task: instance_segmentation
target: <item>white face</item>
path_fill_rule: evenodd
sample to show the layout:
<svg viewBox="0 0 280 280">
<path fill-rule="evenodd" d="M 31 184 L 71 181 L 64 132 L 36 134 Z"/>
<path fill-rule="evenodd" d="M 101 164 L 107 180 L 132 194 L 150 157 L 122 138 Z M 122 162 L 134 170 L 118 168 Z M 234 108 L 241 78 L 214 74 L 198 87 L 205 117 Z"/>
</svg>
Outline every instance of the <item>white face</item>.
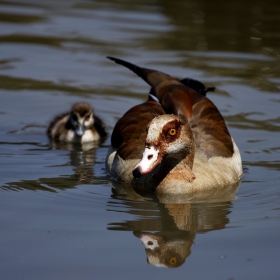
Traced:
<svg viewBox="0 0 280 280">
<path fill-rule="evenodd" d="M 157 239 L 150 235 L 144 234 L 140 237 L 140 239 L 145 247 L 147 249 L 149 249 L 153 250 L 159 247 L 159 244 Z"/>
<path fill-rule="evenodd" d="M 187 128 L 186 124 L 183 120 L 176 116 L 172 115 L 161 115 L 161 116 L 154 118 L 148 126 L 148 131 L 146 141 L 146 146 L 141 160 L 134 169 L 133 173 L 136 178 L 142 175 L 147 174 L 153 170 L 163 159 L 165 157 L 169 155 L 175 154 L 175 157 L 185 157 L 193 141 L 186 132 Z"/>
<path fill-rule="evenodd" d="M 89 128 L 93 125 L 94 121 L 94 120 L 92 112 L 87 113 L 81 117 L 79 113 L 73 112 L 72 113 L 71 118 L 71 122 L 72 124 L 75 129 L 75 133 L 79 136 L 81 137 L 84 134 L 85 130 Z"/>
<path fill-rule="evenodd" d="M 149 125 L 146 141 L 147 142 L 151 143 L 153 142 L 157 142 L 164 126 L 170 121 L 170 119 L 167 114 L 165 118 L 165 115 L 153 119 L 151 123 Z"/>
<path fill-rule="evenodd" d="M 159 150 L 152 146 L 150 147 L 146 147 L 143 154 L 142 159 L 136 166 L 134 169 L 134 170 L 138 168 L 141 174 L 143 175 L 148 173 L 156 166 L 159 156 L 158 158 Z"/>
</svg>

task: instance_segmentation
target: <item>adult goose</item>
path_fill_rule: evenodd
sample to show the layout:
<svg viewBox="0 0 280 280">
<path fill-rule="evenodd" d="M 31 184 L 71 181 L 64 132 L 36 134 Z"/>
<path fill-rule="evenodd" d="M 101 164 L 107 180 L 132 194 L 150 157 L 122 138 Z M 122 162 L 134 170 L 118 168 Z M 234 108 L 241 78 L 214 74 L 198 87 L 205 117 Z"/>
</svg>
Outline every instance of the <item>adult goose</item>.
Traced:
<svg viewBox="0 0 280 280">
<path fill-rule="evenodd" d="M 47 130 L 47 135 L 52 139 L 61 141 L 65 142 L 80 143 L 86 143 L 99 140 L 107 135 L 102 121 L 99 117 L 95 115 L 92 106 L 89 104 L 84 102 L 80 102 L 73 105 L 71 111 L 62 114 L 54 118 L 51 122 Z"/>
<path fill-rule="evenodd" d="M 108 58 L 128 68 L 138 75 L 152 87 L 149 100 L 128 110 L 115 125 L 111 138 L 111 146 L 107 154 L 106 165 L 109 176 L 114 180 L 123 182 L 161 194 L 185 194 L 194 195 L 199 193 L 212 194 L 229 185 L 239 182 L 242 175 L 242 165 L 240 153 L 228 130 L 224 120 L 218 109 L 208 98 L 204 96 L 207 90 L 200 82 L 184 82 L 158 71 L 139 67 L 125 61 L 112 57 Z"/>
</svg>

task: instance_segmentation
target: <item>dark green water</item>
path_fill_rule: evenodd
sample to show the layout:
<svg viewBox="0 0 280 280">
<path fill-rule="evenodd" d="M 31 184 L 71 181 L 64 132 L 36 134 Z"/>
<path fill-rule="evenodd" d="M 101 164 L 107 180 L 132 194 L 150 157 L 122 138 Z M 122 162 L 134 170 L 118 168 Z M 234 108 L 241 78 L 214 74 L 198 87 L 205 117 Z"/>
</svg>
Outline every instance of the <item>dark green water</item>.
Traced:
<svg viewBox="0 0 280 280">
<path fill-rule="evenodd" d="M 41 1 L 23 0 L 19 1 L 0 1 L 0 242 L 0 279 L 219 279 L 279 279 L 280 239 L 280 109 L 280 1 L 181 1 Z M 149 89 L 145 83 L 127 70 L 105 59 L 107 55 L 119 57 L 145 67 L 157 69 L 177 77 L 191 77 L 217 89 L 208 95 L 221 111 L 242 154 L 244 173 L 243 180 L 234 200 L 217 202 L 172 204 L 166 203 L 154 196 L 131 194 L 115 194 L 107 179 L 104 165 L 110 138 L 96 147 L 52 146 L 44 133 L 53 115 L 68 110 L 74 102 L 83 100 L 92 104 L 97 114 L 103 118 L 109 132 L 123 113 L 146 98 Z M 158 244 L 156 251 L 148 247 L 151 241 Z M 158 268 L 159 264 L 177 268 Z"/>
</svg>

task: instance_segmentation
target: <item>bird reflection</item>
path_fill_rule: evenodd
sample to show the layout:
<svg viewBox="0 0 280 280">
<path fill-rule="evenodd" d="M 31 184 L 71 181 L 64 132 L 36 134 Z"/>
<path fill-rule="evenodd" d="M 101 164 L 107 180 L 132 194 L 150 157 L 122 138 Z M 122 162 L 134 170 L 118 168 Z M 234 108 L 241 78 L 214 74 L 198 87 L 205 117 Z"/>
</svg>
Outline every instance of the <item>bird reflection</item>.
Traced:
<svg viewBox="0 0 280 280">
<path fill-rule="evenodd" d="M 135 237 L 141 241 L 145 249 L 148 264 L 159 267 L 175 268 L 182 266 L 187 258 L 191 255 L 191 249 L 197 233 L 204 233 L 225 228 L 229 221 L 228 215 L 231 213 L 231 199 L 235 198 L 234 194 L 240 185 L 233 186 L 231 196 L 215 198 L 208 200 L 192 202 L 188 201 L 181 202 L 177 199 L 160 197 L 155 194 L 149 194 L 141 192 L 115 182 L 111 182 L 113 187 L 111 199 L 108 203 L 109 210 L 118 212 L 122 211 L 133 215 L 132 219 L 127 221 L 108 224 L 108 230 L 128 231 L 132 231 Z"/>
<path fill-rule="evenodd" d="M 62 150 L 69 150 L 73 151 L 77 150 L 88 151 L 99 147 L 100 145 L 100 141 L 95 141 L 84 143 L 73 143 L 63 142 L 51 139 L 50 142 L 51 149 Z"/>
<path fill-rule="evenodd" d="M 74 172 L 73 176 L 75 177 L 76 185 L 81 184 L 88 184 L 92 183 L 94 176 L 92 165 L 93 166 L 95 162 L 95 151 L 98 146 L 99 142 L 94 142 L 79 144 L 81 143 L 65 143 L 57 141 L 51 141 L 52 149 L 61 150 L 69 150 L 70 152 L 69 156 L 70 160 L 69 162 L 65 163 L 65 165 L 69 165 L 73 166 L 73 170 Z"/>
<path fill-rule="evenodd" d="M 100 142 L 94 142 L 82 144 L 78 143 L 64 143 L 56 141 L 51 141 L 49 145 L 43 148 L 37 148 L 41 152 L 46 149 L 57 150 L 65 150 L 67 154 L 67 160 L 63 163 L 55 164 L 45 166 L 48 168 L 54 168 L 57 170 L 66 166 L 71 166 L 73 171 L 72 174 L 66 175 L 62 175 L 55 177 L 49 177 L 39 178 L 32 180 L 21 180 L 17 182 L 7 182 L 4 186 L 0 187 L 7 190 L 19 190 L 26 189 L 36 191 L 34 190 L 39 190 L 51 192 L 56 192 L 59 190 L 65 190 L 70 188 L 74 188 L 78 185 L 83 184 L 93 184 L 93 182 L 96 177 L 94 173 L 93 165 L 95 164 L 96 152 L 96 148 L 100 148 Z M 56 155 L 60 155 L 59 153 Z"/>
<path fill-rule="evenodd" d="M 176 236 L 175 233 L 177 232 L 166 233 L 165 236 L 163 232 L 157 233 L 141 232 L 135 232 L 134 235 L 139 238 L 144 246 L 147 257 L 147 262 L 151 265 L 162 267 L 175 268 L 180 266 L 184 263 L 186 258 L 191 254 L 191 246 L 193 242 L 195 236 L 195 232 L 186 232 L 186 233 L 178 231 Z"/>
</svg>

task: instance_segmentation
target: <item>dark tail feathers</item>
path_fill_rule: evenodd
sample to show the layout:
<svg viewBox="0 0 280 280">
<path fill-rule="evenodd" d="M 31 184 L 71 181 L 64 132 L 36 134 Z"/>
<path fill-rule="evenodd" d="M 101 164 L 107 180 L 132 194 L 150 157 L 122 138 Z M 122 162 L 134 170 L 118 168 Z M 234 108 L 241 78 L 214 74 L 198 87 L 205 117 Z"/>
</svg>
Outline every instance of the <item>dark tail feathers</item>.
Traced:
<svg viewBox="0 0 280 280">
<path fill-rule="evenodd" d="M 113 61 L 118 64 L 122 65 L 126 67 L 132 71 L 140 77 L 147 82 L 147 73 L 144 68 L 141 68 L 133 64 L 123 60 L 116 58 L 108 56 L 107 58 Z M 188 78 L 187 78 L 180 80 L 180 82 L 204 96 L 206 96 L 207 91 L 214 91 L 214 87 L 205 88 L 205 86 L 200 82 L 196 80 Z M 153 90 L 151 88 L 150 92 L 150 96 L 149 99 L 153 99 L 153 100 L 157 99 L 155 94 Z M 147 68 L 146 71 L 148 70 L 149 71 Z"/>
<path fill-rule="evenodd" d="M 200 82 L 196 80 L 188 78 L 183 78 L 185 79 L 180 80 L 181 83 L 190 88 L 194 90 L 203 96 L 206 96 L 206 93 L 209 91 L 214 91 L 215 89 L 215 87 L 212 87 L 206 88 L 203 83 Z M 149 94 L 149 100 L 153 100 L 158 102 L 158 100 L 155 93 L 151 87 Z"/>
<path fill-rule="evenodd" d="M 133 64 L 120 59 L 108 56 L 107 58 L 114 61 L 116 63 L 122 65 L 126 67 L 132 71 L 140 77 L 147 82 L 146 76 L 143 72 L 142 68 L 139 67 Z"/>
</svg>

